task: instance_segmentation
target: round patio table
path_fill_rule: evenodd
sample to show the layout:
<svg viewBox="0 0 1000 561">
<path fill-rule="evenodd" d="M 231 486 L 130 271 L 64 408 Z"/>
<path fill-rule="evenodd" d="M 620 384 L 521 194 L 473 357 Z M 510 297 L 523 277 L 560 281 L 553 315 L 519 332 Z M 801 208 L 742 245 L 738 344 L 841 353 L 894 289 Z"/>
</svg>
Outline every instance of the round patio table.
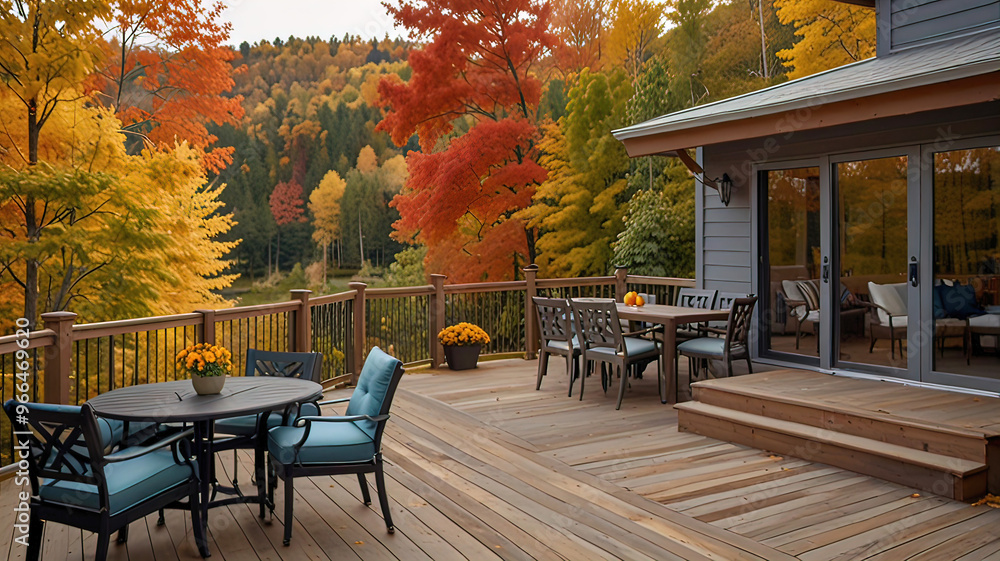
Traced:
<svg viewBox="0 0 1000 561">
<path fill-rule="evenodd" d="M 197 544 L 202 557 L 210 556 L 207 540 L 207 512 L 209 507 L 220 506 L 237 502 L 259 502 L 264 478 L 260 458 L 254 461 L 259 495 L 255 497 L 238 497 L 211 502 L 212 469 L 214 465 L 212 445 L 214 420 L 279 410 L 290 404 L 317 400 L 322 397 L 322 387 L 315 382 L 294 378 L 260 376 L 256 377 L 229 377 L 221 393 L 216 395 L 198 395 L 188 380 L 139 385 L 122 388 L 99 395 L 88 401 L 99 416 L 130 422 L 192 423 L 194 428 L 194 447 L 198 463 L 202 530 Z M 257 453 L 262 452 L 262 443 L 267 434 L 260 433 Z"/>
</svg>

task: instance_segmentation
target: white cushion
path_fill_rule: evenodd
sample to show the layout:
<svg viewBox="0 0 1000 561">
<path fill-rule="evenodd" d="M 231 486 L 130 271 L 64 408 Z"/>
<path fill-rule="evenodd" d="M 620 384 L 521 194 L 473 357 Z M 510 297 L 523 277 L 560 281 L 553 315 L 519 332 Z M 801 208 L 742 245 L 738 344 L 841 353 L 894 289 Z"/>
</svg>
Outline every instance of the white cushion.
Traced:
<svg viewBox="0 0 1000 561">
<path fill-rule="evenodd" d="M 805 299 L 802 294 L 797 285 L 797 280 L 782 280 L 781 284 L 787 300 L 804 301 Z M 793 316 L 801 320 L 803 315 L 805 314 L 806 308 L 804 305 L 800 305 L 793 308 L 790 312 Z"/>
<path fill-rule="evenodd" d="M 968 321 L 971 326 L 984 327 L 1000 327 L 1000 314 L 993 314 L 989 314 L 968 318 Z"/>
<path fill-rule="evenodd" d="M 896 316 L 906 316 L 908 312 L 905 300 L 900 297 L 899 286 L 901 285 L 905 290 L 905 283 L 899 283 L 895 285 L 881 285 L 869 281 L 868 286 L 872 303 L 882 307 L 878 311 L 879 322 L 884 325 L 889 325 L 889 314 Z M 905 325 L 905 318 L 902 323 L 897 323 L 895 316 L 893 319 L 893 326 L 901 325 Z"/>
</svg>

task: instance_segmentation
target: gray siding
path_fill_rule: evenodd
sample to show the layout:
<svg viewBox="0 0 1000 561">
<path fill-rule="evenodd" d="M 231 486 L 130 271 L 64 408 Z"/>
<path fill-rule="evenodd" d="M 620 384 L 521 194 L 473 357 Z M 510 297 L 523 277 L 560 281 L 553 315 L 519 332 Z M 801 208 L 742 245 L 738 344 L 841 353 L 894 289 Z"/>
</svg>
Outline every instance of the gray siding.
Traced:
<svg viewBox="0 0 1000 561">
<path fill-rule="evenodd" d="M 751 221 L 749 184 L 741 178 L 734 178 L 732 199 L 728 207 L 722 204 L 716 191 L 710 188 L 704 189 L 700 219 L 703 225 L 701 278 L 705 288 L 734 292 L 751 292 Z M 713 153 L 709 149 L 706 153 L 706 176 L 719 178 L 728 168 L 725 162 L 713 161 Z"/>
<path fill-rule="evenodd" d="M 888 14 L 880 12 L 880 18 L 888 18 L 887 22 L 881 22 L 880 28 L 889 28 L 890 49 L 895 50 L 982 29 L 1000 26 L 1000 0 L 884 0 L 889 6 Z"/>
</svg>

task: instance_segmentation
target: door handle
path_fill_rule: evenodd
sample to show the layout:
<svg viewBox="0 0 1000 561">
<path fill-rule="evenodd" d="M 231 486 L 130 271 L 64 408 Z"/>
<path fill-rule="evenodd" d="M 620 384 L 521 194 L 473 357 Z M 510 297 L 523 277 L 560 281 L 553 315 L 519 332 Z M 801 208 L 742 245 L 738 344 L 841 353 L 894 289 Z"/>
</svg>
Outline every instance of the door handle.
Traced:
<svg viewBox="0 0 1000 561">
<path fill-rule="evenodd" d="M 822 265 L 822 279 L 824 283 L 829 283 L 830 270 L 830 266 L 829 264 L 826 264 Z"/>
<path fill-rule="evenodd" d="M 912 287 L 917 287 L 919 278 L 918 263 L 916 262 L 911 262 L 909 265 L 909 281 Z"/>
</svg>

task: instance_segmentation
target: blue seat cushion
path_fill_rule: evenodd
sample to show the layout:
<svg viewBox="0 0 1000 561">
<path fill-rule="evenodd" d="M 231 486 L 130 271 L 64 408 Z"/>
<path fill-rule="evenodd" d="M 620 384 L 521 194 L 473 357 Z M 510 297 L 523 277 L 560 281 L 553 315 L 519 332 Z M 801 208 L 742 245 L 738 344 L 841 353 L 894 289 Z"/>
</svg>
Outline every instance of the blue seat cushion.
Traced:
<svg viewBox="0 0 1000 561">
<path fill-rule="evenodd" d="M 632 357 L 652 352 L 657 350 L 655 342 L 651 340 L 633 337 L 624 337 L 625 351 L 627 356 Z M 609 347 L 596 347 L 588 350 L 589 353 L 615 355 L 615 350 Z"/>
<path fill-rule="evenodd" d="M 570 342 L 558 340 L 554 341 L 550 340 L 545 341 L 545 346 L 560 349 L 568 352 L 571 344 L 574 350 L 578 350 L 581 348 L 577 336 L 574 336 Z"/>
<path fill-rule="evenodd" d="M 121 462 L 107 464 L 104 469 L 108 488 L 110 513 L 114 515 L 142 502 L 162 492 L 182 484 L 193 476 L 190 466 L 176 463 L 170 450 L 165 449 L 152 452 L 143 456 Z M 39 488 L 39 496 L 44 500 L 67 504 L 98 510 L 101 506 L 96 485 L 62 480 L 49 480 Z"/>
<path fill-rule="evenodd" d="M 703 337 L 692 339 L 684 342 L 677 345 L 677 352 L 689 355 L 708 356 L 722 358 L 724 354 L 725 344 L 725 340 L 721 338 Z"/>
<path fill-rule="evenodd" d="M 312 422 L 308 438 L 299 451 L 298 463 L 309 464 L 354 463 L 372 460 L 377 451 L 372 438 L 354 422 Z M 269 431 L 268 444 L 268 452 L 281 463 L 288 464 L 295 462 L 294 445 L 302 438 L 305 428 L 286 426 L 281 426 Z"/>
<path fill-rule="evenodd" d="M 225 434 L 243 436 L 250 436 L 255 434 L 258 420 L 258 415 L 244 415 L 244 416 L 222 419 L 216 421 L 214 426 L 215 432 Z M 282 413 L 276 412 L 271 412 L 267 419 L 267 428 L 269 429 L 281 425 L 282 419 Z"/>
</svg>

